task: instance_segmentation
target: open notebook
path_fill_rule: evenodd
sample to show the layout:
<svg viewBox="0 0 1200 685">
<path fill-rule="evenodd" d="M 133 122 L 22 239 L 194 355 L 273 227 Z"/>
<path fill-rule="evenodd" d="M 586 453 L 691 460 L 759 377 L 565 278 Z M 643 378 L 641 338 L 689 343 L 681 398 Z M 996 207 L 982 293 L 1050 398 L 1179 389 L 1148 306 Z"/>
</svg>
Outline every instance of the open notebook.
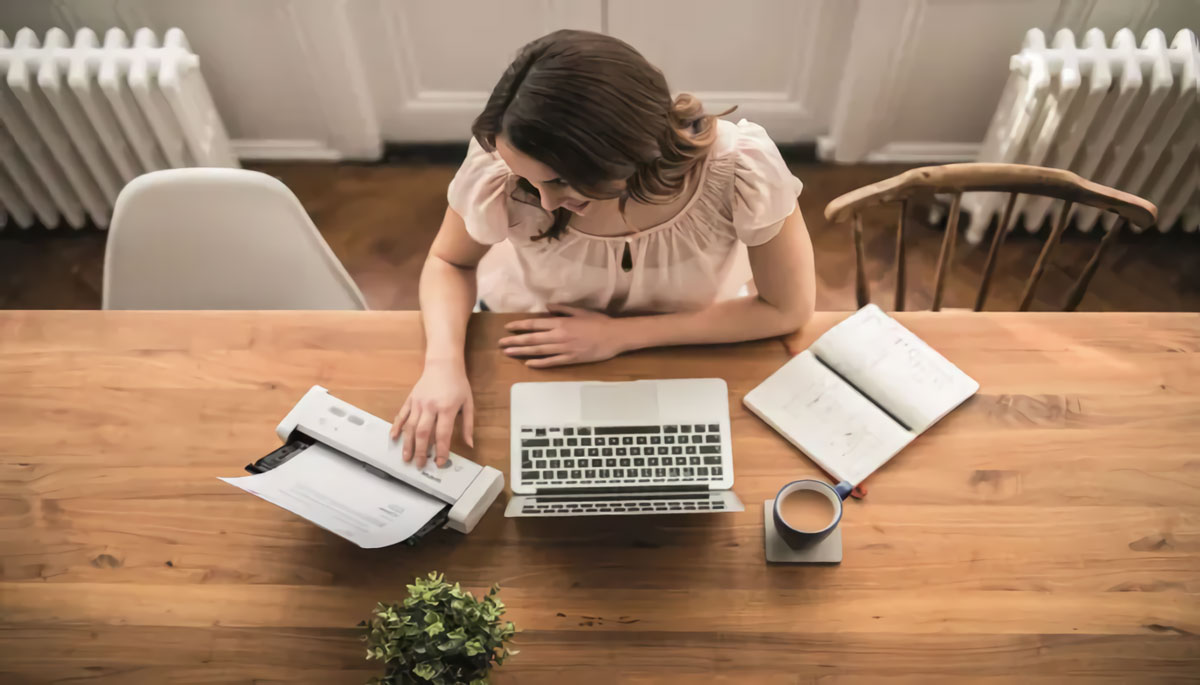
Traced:
<svg viewBox="0 0 1200 685">
<path fill-rule="evenodd" d="M 978 390 L 979 384 L 874 305 L 867 305 L 820 337 L 809 349 L 799 354 L 745 396 L 745 405 L 836 478 L 857 485 L 914 439 Z"/>
</svg>

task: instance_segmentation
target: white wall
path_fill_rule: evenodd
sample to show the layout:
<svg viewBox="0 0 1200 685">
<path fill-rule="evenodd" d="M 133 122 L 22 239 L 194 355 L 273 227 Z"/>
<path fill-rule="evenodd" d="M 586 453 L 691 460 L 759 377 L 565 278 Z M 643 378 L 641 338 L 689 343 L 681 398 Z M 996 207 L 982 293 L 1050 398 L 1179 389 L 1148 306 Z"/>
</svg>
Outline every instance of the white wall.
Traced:
<svg viewBox="0 0 1200 685">
<path fill-rule="evenodd" d="M 595 0 L 505 0 L 501 2 L 480 2 L 476 0 L 352 0 L 344 4 L 354 32 L 354 48 L 360 56 L 365 77 L 374 100 L 374 111 L 386 141 L 464 141 L 469 135 L 469 125 L 482 108 L 494 84 L 521 45 L 558 28 L 601 30 L 600 3 Z"/>
<path fill-rule="evenodd" d="M 1026 30 L 1039 27 L 1049 34 L 1066 27 L 1080 37 L 1091 27 L 1101 28 L 1109 38 L 1121 27 L 1130 27 L 1139 38 L 1150 28 L 1160 28 L 1170 37 L 1183 27 L 1200 31 L 1200 0 L 905 0 L 858 0 L 857 20 L 848 39 L 850 47 L 830 135 L 821 139 L 821 156 L 841 161 L 954 161 L 973 158 L 980 145 L 1008 74 L 1008 57 L 1019 50 Z"/>
<path fill-rule="evenodd" d="M 85 25 L 101 32 L 114 25 L 130 31 L 146 25 L 161 33 L 171 26 L 182 27 L 200 58 L 203 71 L 238 151 L 247 156 L 295 158 L 370 158 L 379 154 L 381 141 L 463 141 L 495 81 L 521 45 L 554 29 L 566 27 L 608 32 L 631 42 L 665 70 L 672 88 L 701 94 L 711 111 L 739 104 L 739 115 L 759 121 L 781 141 L 811 140 L 829 128 L 838 72 L 846 50 L 855 5 L 839 0 L 658 0 L 650 4 L 633 0 L 149 0 L 0 0 L 0 27 L 11 35 L 24 25 L 41 33 L 55 25 L 72 32 Z"/>
<path fill-rule="evenodd" d="M 634 45 L 652 62 L 664 70 L 672 89 L 695 93 L 711 112 L 738 105 L 737 117 L 744 117 L 762 124 L 777 141 L 810 141 L 829 128 L 837 81 L 848 47 L 846 40 L 854 14 L 854 3 L 841 0 L 656 0 L 608 0 L 605 31 Z"/>
<path fill-rule="evenodd" d="M 822 150 L 839 159 L 958 158 L 975 152 L 1005 79 L 1007 56 L 1018 50 L 1025 29 L 1098 26 L 1109 32 L 1127 24 L 1139 34 L 1153 25 L 1172 33 L 1184 25 L 1200 29 L 1200 0 L 623 0 L 0 0 L 0 28 L 11 36 L 21 27 L 107 30 L 182 27 L 201 60 L 212 94 L 241 155 L 260 158 L 374 158 L 385 141 L 462 141 L 496 79 L 521 44 L 563 26 L 607 32 L 630 42 L 664 70 L 673 89 L 698 93 L 712 111 L 737 103 L 739 114 L 763 124 L 779 142 L 813 141 L 822 135 Z"/>
</svg>

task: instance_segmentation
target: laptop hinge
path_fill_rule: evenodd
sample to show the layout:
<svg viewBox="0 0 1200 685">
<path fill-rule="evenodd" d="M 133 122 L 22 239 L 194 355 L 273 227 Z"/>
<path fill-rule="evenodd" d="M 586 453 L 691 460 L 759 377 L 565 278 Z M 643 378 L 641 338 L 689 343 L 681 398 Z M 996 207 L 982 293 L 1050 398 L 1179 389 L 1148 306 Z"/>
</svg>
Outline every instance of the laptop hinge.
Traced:
<svg viewBox="0 0 1200 685">
<path fill-rule="evenodd" d="M 662 494 L 666 495 L 673 494 L 706 493 L 710 491 L 707 485 L 701 484 L 689 485 L 650 485 L 615 488 L 596 487 L 582 488 L 539 488 L 532 496 L 555 495 L 629 495 Z"/>
</svg>

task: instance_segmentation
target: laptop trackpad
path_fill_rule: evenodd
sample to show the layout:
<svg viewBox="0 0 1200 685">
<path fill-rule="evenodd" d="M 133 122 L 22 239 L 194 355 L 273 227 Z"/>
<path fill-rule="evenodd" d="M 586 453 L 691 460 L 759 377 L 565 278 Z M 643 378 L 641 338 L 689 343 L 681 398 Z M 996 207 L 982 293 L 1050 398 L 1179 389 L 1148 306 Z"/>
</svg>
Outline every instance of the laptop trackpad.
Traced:
<svg viewBox="0 0 1200 685">
<path fill-rule="evenodd" d="M 657 423 L 659 419 L 657 388 L 651 383 L 584 384 L 581 389 L 582 419 L 586 422 L 630 422 L 632 426 L 647 423 Z"/>
</svg>

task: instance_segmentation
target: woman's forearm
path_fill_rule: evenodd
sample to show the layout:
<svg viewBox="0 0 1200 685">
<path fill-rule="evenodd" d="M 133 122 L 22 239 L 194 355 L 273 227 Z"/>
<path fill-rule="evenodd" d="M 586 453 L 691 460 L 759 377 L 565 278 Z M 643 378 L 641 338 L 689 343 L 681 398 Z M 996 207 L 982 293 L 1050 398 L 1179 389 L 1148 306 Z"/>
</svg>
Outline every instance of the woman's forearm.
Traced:
<svg viewBox="0 0 1200 685">
<path fill-rule="evenodd" d="M 435 255 L 430 255 L 424 265 L 420 278 L 419 297 L 426 338 L 426 363 L 433 361 L 464 364 L 464 350 L 467 322 L 476 302 L 476 273 L 474 269 L 456 266 Z"/>
<path fill-rule="evenodd" d="M 699 311 L 619 318 L 613 320 L 613 325 L 620 327 L 619 335 L 626 351 L 659 346 L 739 342 L 788 334 L 799 329 L 812 317 L 811 306 L 792 310 L 784 310 L 756 296 L 750 296 L 719 302 Z"/>
</svg>

